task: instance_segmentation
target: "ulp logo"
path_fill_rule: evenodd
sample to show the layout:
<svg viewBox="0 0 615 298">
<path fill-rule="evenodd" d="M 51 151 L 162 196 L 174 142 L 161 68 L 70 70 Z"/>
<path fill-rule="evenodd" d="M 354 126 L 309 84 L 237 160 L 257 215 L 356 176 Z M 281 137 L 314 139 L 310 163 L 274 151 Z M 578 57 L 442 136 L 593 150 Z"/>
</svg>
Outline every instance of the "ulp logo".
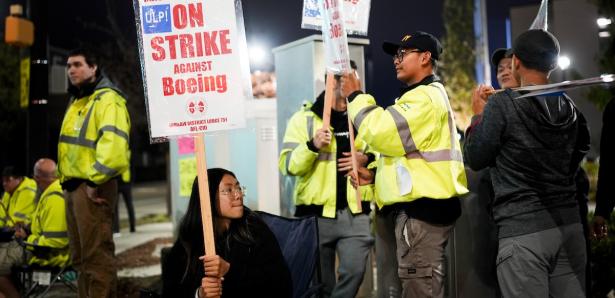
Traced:
<svg viewBox="0 0 615 298">
<path fill-rule="evenodd" d="M 143 23 L 144 33 L 148 34 L 151 33 L 158 33 L 171 32 L 171 21 L 170 4 L 160 5 L 142 6 L 142 17 Z"/>
</svg>

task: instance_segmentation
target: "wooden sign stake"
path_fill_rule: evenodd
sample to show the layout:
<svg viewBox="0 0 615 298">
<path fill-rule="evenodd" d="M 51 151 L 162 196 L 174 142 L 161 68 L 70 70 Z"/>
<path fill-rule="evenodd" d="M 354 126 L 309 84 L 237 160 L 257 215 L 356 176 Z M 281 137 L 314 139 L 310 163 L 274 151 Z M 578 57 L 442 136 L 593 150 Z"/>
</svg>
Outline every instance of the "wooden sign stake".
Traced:
<svg viewBox="0 0 615 298">
<path fill-rule="evenodd" d="M 204 135 L 202 133 L 195 135 L 196 140 L 195 140 L 197 168 L 198 182 L 203 230 L 205 249 L 205 255 L 211 256 L 216 255 L 215 246 L 215 241 L 213 229 L 213 223 L 211 206 L 210 201 L 209 185 L 207 172 L 206 155 L 204 139 Z"/>
</svg>

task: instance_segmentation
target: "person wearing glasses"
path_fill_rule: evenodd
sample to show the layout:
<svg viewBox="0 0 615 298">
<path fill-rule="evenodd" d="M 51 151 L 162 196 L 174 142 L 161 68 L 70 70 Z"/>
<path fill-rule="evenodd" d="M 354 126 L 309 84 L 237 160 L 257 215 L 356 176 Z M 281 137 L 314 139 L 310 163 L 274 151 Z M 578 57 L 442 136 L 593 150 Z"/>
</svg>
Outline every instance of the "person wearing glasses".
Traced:
<svg viewBox="0 0 615 298">
<path fill-rule="evenodd" d="M 216 250 L 216 255 L 204 256 L 204 248 L 203 227 L 198 186 L 198 181 L 195 177 L 187 210 L 179 225 L 178 237 L 169 253 L 164 259 L 162 266 L 163 297 L 292 297 L 292 285 L 290 273 L 274 235 L 258 215 L 243 205 L 245 190 L 238 182 L 234 173 L 219 167 L 207 170 Z"/>
<path fill-rule="evenodd" d="M 394 243 L 389 243 L 386 247 L 396 247 L 397 271 L 402 286 L 402 297 L 444 297 L 444 249 L 455 222 L 461 213 L 460 196 L 468 192 L 465 172 L 452 109 L 445 88 L 434 73 L 443 49 L 439 41 L 429 33 L 418 31 L 402 37 L 399 43 L 384 42 L 383 47 L 384 52 L 392 56 L 397 78 L 406 85 L 395 104 L 385 109 L 377 105 L 373 96 L 361 93 L 359 80 L 352 74 L 345 75 L 342 84 L 343 94 L 350 102 L 348 109 L 349 116 L 368 145 L 380 154 L 376 172 L 363 168 L 358 170 L 363 182 L 373 181 L 375 175 L 376 203 L 383 214 L 390 214 L 387 218 L 395 236 L 385 238 Z"/>
</svg>

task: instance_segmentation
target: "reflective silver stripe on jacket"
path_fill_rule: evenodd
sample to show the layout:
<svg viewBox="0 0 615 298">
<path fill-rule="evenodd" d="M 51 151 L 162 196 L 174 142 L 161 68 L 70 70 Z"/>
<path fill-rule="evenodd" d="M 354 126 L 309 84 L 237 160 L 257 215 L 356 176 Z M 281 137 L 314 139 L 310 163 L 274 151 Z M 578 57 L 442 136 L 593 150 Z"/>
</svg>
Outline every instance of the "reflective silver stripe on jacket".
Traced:
<svg viewBox="0 0 615 298">
<path fill-rule="evenodd" d="M 397 127 L 398 133 L 400 137 L 406 153 L 405 157 L 409 159 L 422 159 L 428 162 L 455 161 L 462 162 L 463 160 L 461 151 L 455 149 L 455 144 L 456 130 L 453 119 L 452 109 L 448 101 L 448 97 L 443 89 L 434 85 L 428 85 L 437 89 L 438 89 L 447 107 L 447 114 L 450 137 L 450 149 L 444 149 L 433 151 L 419 151 L 411 135 L 408 123 L 404 116 L 392 107 L 386 108 L 391 114 Z M 382 155 L 386 158 L 391 156 Z"/>
<path fill-rule="evenodd" d="M 290 169 L 289 169 L 291 157 L 293 150 L 299 146 L 299 143 L 293 143 L 289 142 L 287 143 L 283 143 L 283 147 L 282 150 L 288 149 L 292 149 L 288 152 L 286 160 L 286 169 L 287 173 L 290 173 Z"/>
<path fill-rule="evenodd" d="M 314 121 L 313 117 L 306 117 L 307 119 L 307 125 L 308 139 L 311 139 L 313 134 L 313 131 Z"/>
<path fill-rule="evenodd" d="M 41 235 L 47 238 L 67 238 L 68 236 L 67 232 L 65 231 L 61 231 L 63 232 L 42 232 Z"/>
<path fill-rule="evenodd" d="M 56 195 L 61 197 L 64 198 L 64 194 L 62 192 L 56 191 L 54 191 L 49 193 L 44 197 L 50 197 L 48 196 Z"/>
<path fill-rule="evenodd" d="M 108 125 L 99 129 L 99 132 L 98 137 L 96 143 L 101 138 L 104 132 L 110 132 L 115 134 L 123 138 L 128 142 L 129 142 L 129 135 L 125 132 L 121 130 L 115 126 Z"/>
<path fill-rule="evenodd" d="M 404 148 L 404 151 L 407 153 L 418 151 L 414 141 L 413 141 L 408 123 L 405 117 L 392 106 L 386 109 L 392 116 L 397 127 L 397 130 Z"/>
<path fill-rule="evenodd" d="M 284 144 L 283 142 L 282 150 L 289 149 L 293 150 L 299 146 L 299 143 L 289 142 L 285 142 Z"/>
<path fill-rule="evenodd" d="M 96 161 L 93 167 L 94 167 L 94 169 L 108 176 L 109 177 L 114 177 L 118 175 L 119 173 L 119 172 L 100 163 L 101 162 Z"/>
<path fill-rule="evenodd" d="M 27 217 L 27 215 L 23 213 L 18 212 L 14 212 L 13 214 L 14 216 L 19 218 L 26 219 Z"/>
<path fill-rule="evenodd" d="M 320 152 L 318 155 L 318 161 L 326 161 L 335 160 L 336 155 L 335 153 L 327 152 Z"/>
<path fill-rule="evenodd" d="M 360 110 L 355 117 L 354 122 L 355 127 L 358 129 L 359 129 L 361 124 L 368 114 L 379 106 L 375 105 L 370 105 L 372 106 L 368 106 Z"/>
<path fill-rule="evenodd" d="M 95 148 L 97 141 L 87 140 L 85 136 L 86 134 L 89 123 L 89 120 L 94 109 L 94 105 L 95 101 L 99 100 L 101 96 L 105 94 L 110 91 L 103 91 L 98 93 L 94 99 L 92 105 L 88 111 L 83 123 L 78 137 L 69 136 L 65 135 L 60 135 L 59 140 L 60 143 L 65 143 L 75 145 L 83 146 L 89 148 Z"/>
<path fill-rule="evenodd" d="M 65 143 L 87 147 L 92 149 L 96 147 L 96 143 L 97 142 L 84 139 L 80 139 L 79 137 L 75 137 L 63 135 L 60 135 L 59 142 L 64 143 Z"/>
</svg>

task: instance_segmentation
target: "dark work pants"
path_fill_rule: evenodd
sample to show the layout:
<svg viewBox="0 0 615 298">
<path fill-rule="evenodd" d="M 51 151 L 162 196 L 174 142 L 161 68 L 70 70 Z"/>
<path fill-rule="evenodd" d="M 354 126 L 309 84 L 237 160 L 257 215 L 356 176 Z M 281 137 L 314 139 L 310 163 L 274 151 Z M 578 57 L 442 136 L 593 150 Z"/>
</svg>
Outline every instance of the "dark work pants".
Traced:
<svg viewBox="0 0 615 298">
<path fill-rule="evenodd" d="M 112 236 L 112 220 L 117 200 L 117 182 L 114 178 L 98 187 L 98 195 L 106 200 L 104 203 L 96 203 L 86 196 L 86 183 L 81 184 L 78 188 L 71 192 L 65 192 L 67 226 L 72 262 L 79 274 L 78 281 L 79 297 L 99 298 L 116 297 L 117 278 L 116 274 L 117 268 L 114 252 L 115 247 Z"/>
</svg>

